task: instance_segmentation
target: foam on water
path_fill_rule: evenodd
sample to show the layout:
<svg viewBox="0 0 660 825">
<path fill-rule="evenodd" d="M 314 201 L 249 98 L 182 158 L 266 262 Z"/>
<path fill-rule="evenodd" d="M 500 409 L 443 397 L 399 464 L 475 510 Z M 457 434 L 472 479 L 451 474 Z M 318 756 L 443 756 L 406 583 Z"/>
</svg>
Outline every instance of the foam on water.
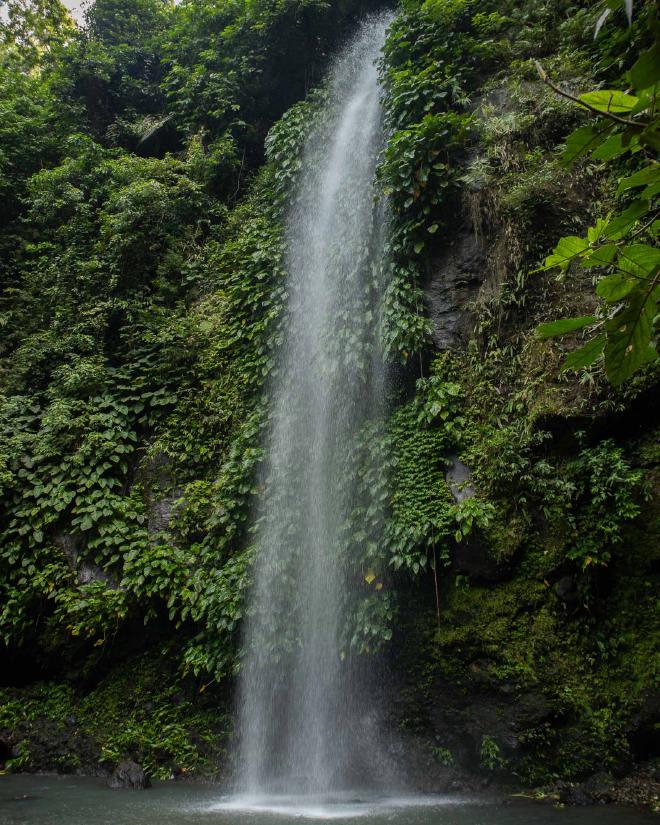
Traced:
<svg viewBox="0 0 660 825">
<path fill-rule="evenodd" d="M 327 796 L 301 795 L 249 796 L 231 796 L 211 806 L 210 811 L 271 815 L 296 819 L 331 820 L 344 820 L 377 816 L 408 808 L 437 808 L 462 805 L 476 800 L 461 796 L 432 796 L 360 797 L 353 794 L 346 793 Z"/>
</svg>

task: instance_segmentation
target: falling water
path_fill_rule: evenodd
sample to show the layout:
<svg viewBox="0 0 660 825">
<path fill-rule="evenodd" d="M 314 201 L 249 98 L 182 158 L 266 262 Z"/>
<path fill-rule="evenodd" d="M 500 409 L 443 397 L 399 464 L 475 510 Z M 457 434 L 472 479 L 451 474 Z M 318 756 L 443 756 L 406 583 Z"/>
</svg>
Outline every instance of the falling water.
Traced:
<svg viewBox="0 0 660 825">
<path fill-rule="evenodd" d="M 369 715 L 365 710 L 365 686 L 341 636 L 352 584 L 340 538 L 348 515 L 357 502 L 343 470 L 362 426 L 380 409 L 383 383 L 377 341 L 383 218 L 375 199 L 374 176 L 382 135 L 381 99 L 376 64 L 389 20 L 380 17 L 369 20 L 336 60 L 329 79 L 328 99 L 306 143 L 297 187 L 287 219 L 288 316 L 280 360 L 272 388 L 272 414 L 261 512 L 256 528 L 258 553 L 246 629 L 241 681 L 239 784 L 245 793 L 328 793 L 367 779 L 377 745 Z"/>
</svg>

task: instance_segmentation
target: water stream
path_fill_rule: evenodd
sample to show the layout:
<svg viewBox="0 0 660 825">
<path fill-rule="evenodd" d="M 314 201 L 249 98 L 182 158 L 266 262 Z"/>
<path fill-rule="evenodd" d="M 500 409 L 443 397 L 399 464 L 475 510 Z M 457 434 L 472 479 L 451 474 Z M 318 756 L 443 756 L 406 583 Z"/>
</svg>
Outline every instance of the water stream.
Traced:
<svg viewBox="0 0 660 825">
<path fill-rule="evenodd" d="M 244 640 L 246 653 L 242 666 L 240 693 L 240 743 L 238 789 L 252 799 L 274 793 L 324 794 L 372 779 L 378 737 L 360 703 L 365 690 L 342 640 L 342 624 L 351 583 L 341 546 L 341 531 L 356 498 L 343 469 L 364 423 L 380 409 L 383 394 L 377 330 L 383 239 L 383 215 L 375 201 L 374 177 L 382 133 L 381 95 L 376 64 L 388 24 L 386 16 L 369 19 L 336 59 L 329 78 L 327 99 L 307 140 L 297 187 L 292 197 L 286 224 L 288 312 L 279 362 L 272 385 L 272 413 L 261 507 L 257 524 L 257 559 Z"/>
</svg>

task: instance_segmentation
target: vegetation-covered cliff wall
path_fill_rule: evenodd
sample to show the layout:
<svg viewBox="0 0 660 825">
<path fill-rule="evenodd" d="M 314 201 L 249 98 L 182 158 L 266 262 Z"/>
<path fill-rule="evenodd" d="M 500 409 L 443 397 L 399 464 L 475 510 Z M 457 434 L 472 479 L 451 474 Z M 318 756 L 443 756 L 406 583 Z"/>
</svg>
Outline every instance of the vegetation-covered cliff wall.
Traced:
<svg viewBox="0 0 660 825">
<path fill-rule="evenodd" d="M 379 657 L 391 675 L 377 703 L 403 743 L 413 782 L 433 789 L 454 780 L 458 768 L 533 785 L 609 771 L 621 776 L 655 755 L 658 533 L 657 369 L 649 349 L 658 270 L 653 203 L 657 185 L 655 106 L 658 61 L 654 4 L 635 3 L 632 26 L 616 3 L 594 39 L 603 8 L 589 2 L 406 0 L 398 7 L 381 63 L 389 138 L 379 168 L 379 184 L 390 205 L 390 270 L 382 333 L 390 364 L 388 421 L 366 437 L 353 471 L 381 504 L 352 514 L 347 539 L 364 592 L 347 619 L 347 644 L 354 655 Z M 268 381 L 284 318 L 282 218 L 312 113 L 323 103 L 323 71 L 334 48 L 377 3 L 286 0 L 267 2 L 96 0 L 83 29 L 75 29 L 56 1 L 8 4 L 0 69 L 1 290 L 0 411 L 2 705 L 0 709 L 0 756 L 13 769 L 101 770 L 130 753 L 154 774 L 222 772 L 231 729 L 232 682 L 252 559 L 249 528 L 268 407 Z M 592 112 L 570 100 L 598 88 L 626 96 L 591 99 Z M 559 340 L 546 325 L 566 316 L 582 318 Z M 620 329 L 635 320 L 639 336 L 621 346 Z M 592 347 L 559 372 L 565 358 L 585 342 Z"/>
</svg>

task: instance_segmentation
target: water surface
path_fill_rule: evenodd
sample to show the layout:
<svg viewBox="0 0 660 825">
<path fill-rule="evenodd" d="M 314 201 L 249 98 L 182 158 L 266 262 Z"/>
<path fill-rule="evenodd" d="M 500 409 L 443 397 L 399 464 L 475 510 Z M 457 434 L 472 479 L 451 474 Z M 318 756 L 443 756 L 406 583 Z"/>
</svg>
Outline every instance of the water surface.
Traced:
<svg viewBox="0 0 660 825">
<path fill-rule="evenodd" d="M 518 799 L 482 798 L 451 796 L 384 799 L 343 796 L 328 804 L 319 799 L 287 797 L 254 803 L 246 809 L 235 799 L 230 802 L 223 798 L 215 786 L 183 783 L 158 783 L 148 791 L 112 791 L 101 779 L 52 776 L 25 776 L 0 776 L 0 825 L 298 825 L 307 821 L 330 820 L 338 825 L 361 823 L 371 825 L 650 825 L 653 815 L 615 806 L 556 810 L 550 806 Z"/>
</svg>

